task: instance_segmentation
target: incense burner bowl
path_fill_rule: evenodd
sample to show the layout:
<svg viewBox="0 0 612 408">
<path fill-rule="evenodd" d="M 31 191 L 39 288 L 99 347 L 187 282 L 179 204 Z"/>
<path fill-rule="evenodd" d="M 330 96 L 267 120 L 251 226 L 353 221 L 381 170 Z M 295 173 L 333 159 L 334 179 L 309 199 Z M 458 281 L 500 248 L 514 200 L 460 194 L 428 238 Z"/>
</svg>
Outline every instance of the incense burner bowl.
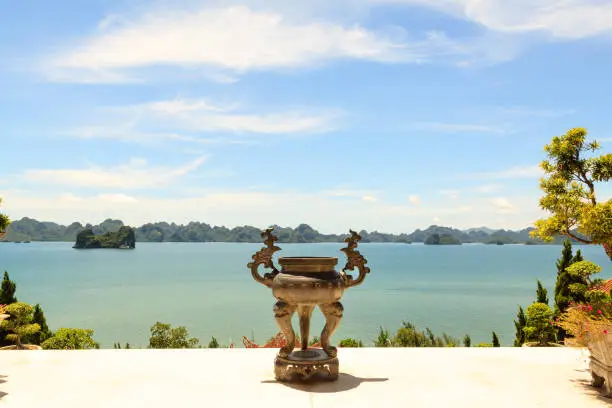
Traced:
<svg viewBox="0 0 612 408">
<path fill-rule="evenodd" d="M 278 300 L 274 306 L 274 313 L 276 321 L 287 342 L 279 351 L 275 361 L 275 375 L 279 381 L 288 381 L 296 377 L 303 380 L 324 372 L 327 379 L 334 380 L 338 378 L 338 368 L 337 349 L 330 344 L 330 339 L 340 323 L 344 309 L 340 301 L 345 290 L 361 284 L 370 270 L 365 266 L 367 262 L 356 249 L 361 238 L 355 231 L 350 231 L 351 235 L 345 239 L 348 247 L 341 249 L 347 256 L 347 263 L 340 273 L 335 270 L 339 258 L 331 257 L 279 257 L 280 270 L 273 264 L 272 255 L 281 249 L 274 244 L 277 239 L 272 233 L 272 229 L 268 229 L 262 233 L 266 246 L 252 256 L 253 262 L 248 264 L 254 280 L 272 289 L 272 294 Z M 319 308 L 325 318 L 325 325 L 320 335 L 321 348 L 309 348 L 310 320 L 315 307 Z M 298 312 L 300 331 L 300 349 L 296 351 L 296 335 L 292 325 L 292 316 Z M 260 264 L 272 271 L 261 276 L 258 271 Z M 348 272 L 356 268 L 360 272 L 355 280 Z"/>
</svg>

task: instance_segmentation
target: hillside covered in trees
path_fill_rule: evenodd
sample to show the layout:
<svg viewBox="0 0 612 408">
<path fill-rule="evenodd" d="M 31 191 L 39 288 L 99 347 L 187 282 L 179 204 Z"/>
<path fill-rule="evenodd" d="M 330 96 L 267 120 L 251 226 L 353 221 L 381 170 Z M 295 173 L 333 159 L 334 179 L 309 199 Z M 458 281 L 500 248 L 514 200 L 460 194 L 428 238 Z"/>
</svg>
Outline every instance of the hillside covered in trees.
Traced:
<svg viewBox="0 0 612 408">
<path fill-rule="evenodd" d="M 137 242 L 251 242 L 256 243 L 261 242 L 261 229 L 251 226 L 243 226 L 231 228 L 199 222 L 191 222 L 185 225 L 179 225 L 174 223 L 159 222 L 145 224 L 134 229 Z M 519 231 L 503 230 L 492 230 L 484 227 L 465 230 L 433 225 L 424 230 L 418 229 L 412 233 L 392 234 L 377 232 L 360 231 L 364 243 L 370 242 L 423 243 L 438 236 L 443 236 L 453 242 L 462 243 L 510 244 L 518 243 L 529 244 L 542 244 L 542 242 L 534 240 L 528 234 L 534 228 L 527 228 Z M 12 223 L 7 230 L 6 241 L 75 241 L 78 234 L 85 229 L 90 229 L 96 235 L 117 231 L 124 225 L 123 221 L 108 219 L 98 225 L 74 223 L 65 226 L 50 222 L 42 222 L 29 218 L 23 218 Z M 297 243 L 342 242 L 347 234 L 322 234 L 305 223 L 294 228 L 286 227 L 277 227 L 276 233 L 280 243 Z M 562 243 L 560 238 L 552 243 Z"/>
</svg>

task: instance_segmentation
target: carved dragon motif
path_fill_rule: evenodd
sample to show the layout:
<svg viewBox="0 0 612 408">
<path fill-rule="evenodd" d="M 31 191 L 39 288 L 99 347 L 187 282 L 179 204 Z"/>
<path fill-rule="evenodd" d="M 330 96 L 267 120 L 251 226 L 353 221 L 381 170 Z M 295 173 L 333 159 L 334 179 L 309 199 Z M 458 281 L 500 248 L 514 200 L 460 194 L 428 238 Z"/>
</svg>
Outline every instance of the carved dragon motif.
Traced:
<svg viewBox="0 0 612 408">
<path fill-rule="evenodd" d="M 268 287 L 271 287 L 274 277 L 279 273 L 278 269 L 274 266 L 272 259 L 274 253 L 282 249 L 273 244 L 279 239 L 272 234 L 273 228 L 269 228 L 261 233 L 261 237 L 265 238 L 264 243 L 266 246 L 252 256 L 253 262 L 251 262 L 247 265 L 251 270 L 254 280 Z M 265 273 L 263 277 L 259 274 L 258 269 L 259 265 L 264 265 L 262 266 L 273 270 L 269 273 Z"/>
<path fill-rule="evenodd" d="M 367 260 L 356 249 L 362 237 L 357 232 L 350 230 L 350 236 L 344 240 L 348 244 L 346 248 L 342 248 L 341 251 L 345 253 L 347 257 L 347 262 L 342 271 L 346 289 L 347 288 L 360 285 L 364 280 L 366 275 L 370 272 L 370 268 L 366 266 Z M 355 279 L 347 272 L 353 270 L 358 267 L 359 273 L 358 277 Z"/>
</svg>

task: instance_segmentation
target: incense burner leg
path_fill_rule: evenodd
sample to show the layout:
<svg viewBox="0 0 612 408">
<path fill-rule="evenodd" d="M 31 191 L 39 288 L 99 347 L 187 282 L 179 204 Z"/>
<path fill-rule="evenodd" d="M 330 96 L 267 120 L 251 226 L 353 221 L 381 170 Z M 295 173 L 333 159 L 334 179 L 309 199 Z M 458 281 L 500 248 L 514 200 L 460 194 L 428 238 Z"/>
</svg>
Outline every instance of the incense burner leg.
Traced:
<svg viewBox="0 0 612 408">
<path fill-rule="evenodd" d="M 296 339 L 291 320 L 293 315 L 297 309 L 297 305 L 295 304 L 279 301 L 274 306 L 275 319 L 281 331 L 285 336 L 287 340 L 287 344 L 279 350 L 278 356 L 286 358 L 294 349 Z"/>
<path fill-rule="evenodd" d="M 297 309 L 299 318 L 300 330 L 301 350 L 307 350 L 309 343 L 309 334 L 311 318 L 312 313 L 314 309 L 314 305 L 304 304 L 300 304 Z"/>
<path fill-rule="evenodd" d="M 335 357 L 337 354 L 337 348 L 330 345 L 330 341 L 331 337 L 339 325 L 343 315 L 343 307 L 340 301 L 328 304 L 320 304 L 319 307 L 324 316 L 325 316 L 326 322 L 320 337 L 322 347 L 329 357 Z"/>
</svg>

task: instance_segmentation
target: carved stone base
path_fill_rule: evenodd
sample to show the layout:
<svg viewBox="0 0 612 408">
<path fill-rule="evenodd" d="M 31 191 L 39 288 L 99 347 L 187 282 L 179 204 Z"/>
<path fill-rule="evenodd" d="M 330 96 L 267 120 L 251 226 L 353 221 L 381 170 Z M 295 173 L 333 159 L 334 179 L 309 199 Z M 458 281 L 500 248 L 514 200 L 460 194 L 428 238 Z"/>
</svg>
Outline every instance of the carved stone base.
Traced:
<svg viewBox="0 0 612 408">
<path fill-rule="evenodd" d="M 592 377 L 592 386 L 597 387 L 604 387 L 604 396 L 612 397 L 612 367 L 600 361 L 595 358 L 591 357 L 590 366 L 591 373 Z"/>
<path fill-rule="evenodd" d="M 285 382 L 298 381 L 305 381 L 318 379 L 329 381 L 334 381 L 338 379 L 339 371 L 339 362 L 337 357 L 330 357 L 321 349 L 314 349 L 312 348 L 304 351 L 298 350 L 291 352 L 288 357 L 284 358 L 277 355 L 275 362 L 275 376 L 277 381 Z"/>
</svg>

